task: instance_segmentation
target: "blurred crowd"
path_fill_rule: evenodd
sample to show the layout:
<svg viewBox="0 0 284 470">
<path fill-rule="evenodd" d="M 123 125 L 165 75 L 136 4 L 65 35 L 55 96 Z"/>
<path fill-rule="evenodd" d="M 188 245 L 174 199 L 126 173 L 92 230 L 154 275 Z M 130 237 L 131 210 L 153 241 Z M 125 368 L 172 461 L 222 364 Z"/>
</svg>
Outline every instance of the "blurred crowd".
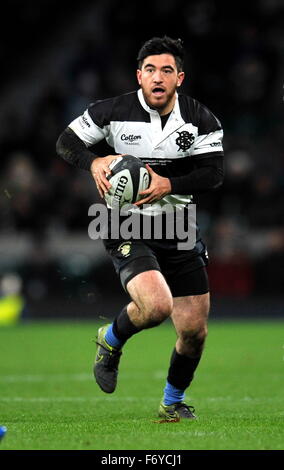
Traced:
<svg viewBox="0 0 284 470">
<path fill-rule="evenodd" d="M 187 51 L 186 72 L 188 76 L 182 91 L 191 95 L 206 105 L 216 114 L 223 124 L 226 167 L 225 183 L 219 191 L 196 198 L 199 224 L 208 247 L 211 260 L 209 268 L 212 291 L 222 296 L 245 296 L 264 293 L 281 296 L 284 285 L 284 166 L 283 154 L 284 142 L 283 85 L 282 81 L 284 64 L 284 3 L 276 0 L 252 1 L 243 6 L 224 2 L 205 0 L 192 1 L 170 0 L 143 2 L 144 8 L 137 6 L 136 2 L 109 0 L 105 2 L 98 1 L 93 21 L 93 30 L 83 31 L 71 58 L 65 61 L 58 79 L 42 89 L 29 114 L 29 119 L 22 122 L 20 110 L 5 117 L 0 139 L 1 165 L 0 229 L 2 237 L 22 233 L 29 234 L 41 247 L 51 234 L 59 232 L 68 234 L 86 232 L 89 222 L 88 207 L 99 199 L 90 174 L 70 167 L 56 155 L 55 144 L 59 135 L 72 119 L 78 116 L 90 102 L 137 89 L 135 77 L 137 52 L 144 41 L 153 36 L 166 34 L 183 39 Z M 35 14 L 25 16 L 23 25 L 32 28 L 40 18 Z M 27 62 L 30 53 L 32 62 L 32 49 L 26 48 Z M 40 30 L 36 41 L 41 42 Z M 54 27 L 62 28 L 58 21 Z"/>
</svg>

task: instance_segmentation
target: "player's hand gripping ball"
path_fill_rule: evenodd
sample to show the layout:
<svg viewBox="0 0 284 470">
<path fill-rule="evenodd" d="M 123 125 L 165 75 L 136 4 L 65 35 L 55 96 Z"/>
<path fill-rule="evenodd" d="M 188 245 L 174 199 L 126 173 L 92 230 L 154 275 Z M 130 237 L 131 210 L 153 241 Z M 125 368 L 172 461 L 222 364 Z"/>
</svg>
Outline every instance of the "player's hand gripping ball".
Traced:
<svg viewBox="0 0 284 470">
<path fill-rule="evenodd" d="M 125 155 L 114 160 L 109 166 L 111 173 L 107 178 L 112 185 L 108 192 L 104 196 L 108 207 L 112 209 L 120 208 L 127 204 L 133 204 L 144 197 L 139 195 L 140 191 L 143 191 L 149 187 L 150 181 L 150 176 L 146 167 L 140 159 L 130 155 Z"/>
</svg>

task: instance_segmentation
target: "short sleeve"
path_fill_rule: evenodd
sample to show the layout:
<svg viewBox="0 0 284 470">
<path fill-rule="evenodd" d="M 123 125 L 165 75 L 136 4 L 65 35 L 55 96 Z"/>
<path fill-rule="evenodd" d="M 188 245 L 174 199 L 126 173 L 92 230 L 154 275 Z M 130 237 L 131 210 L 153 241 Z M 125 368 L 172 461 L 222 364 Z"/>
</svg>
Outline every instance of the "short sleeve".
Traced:
<svg viewBox="0 0 284 470">
<path fill-rule="evenodd" d="M 101 106 L 96 106 L 96 104 L 93 104 L 80 116 L 71 122 L 68 127 L 72 129 L 79 138 L 85 143 L 87 147 L 94 145 L 107 137 L 109 132 L 109 124 L 106 119 L 102 119 L 102 111 Z"/>
<path fill-rule="evenodd" d="M 198 135 L 195 140 L 194 147 L 192 150 L 192 156 L 200 158 L 204 158 L 208 156 L 213 156 L 214 152 L 219 155 L 223 155 L 223 130 L 220 122 L 216 116 L 207 108 L 200 104 L 198 111 Z"/>
</svg>

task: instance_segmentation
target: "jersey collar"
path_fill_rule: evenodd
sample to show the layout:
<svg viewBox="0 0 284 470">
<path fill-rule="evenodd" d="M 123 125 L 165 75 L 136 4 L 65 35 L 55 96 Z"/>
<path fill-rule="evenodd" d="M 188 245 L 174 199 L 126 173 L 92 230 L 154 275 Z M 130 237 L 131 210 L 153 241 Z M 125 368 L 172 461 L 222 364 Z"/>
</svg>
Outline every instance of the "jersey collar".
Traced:
<svg viewBox="0 0 284 470">
<path fill-rule="evenodd" d="M 144 97 L 141 87 L 137 92 L 138 98 L 141 105 L 148 113 L 156 115 L 159 114 L 158 111 L 155 110 L 149 107 L 144 98 Z M 176 98 L 174 107 L 172 111 L 172 115 L 173 115 L 178 119 L 179 119 L 181 115 L 180 112 L 179 101 L 178 97 L 178 93 L 176 91 Z"/>
</svg>

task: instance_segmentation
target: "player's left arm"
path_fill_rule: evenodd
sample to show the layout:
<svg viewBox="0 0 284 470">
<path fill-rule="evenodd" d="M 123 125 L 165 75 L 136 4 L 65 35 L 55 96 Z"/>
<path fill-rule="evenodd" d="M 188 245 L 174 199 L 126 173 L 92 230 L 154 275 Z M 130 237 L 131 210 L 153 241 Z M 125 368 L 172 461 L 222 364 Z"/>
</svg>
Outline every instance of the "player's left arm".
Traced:
<svg viewBox="0 0 284 470">
<path fill-rule="evenodd" d="M 140 205 L 154 202 L 169 194 L 178 194 L 182 195 L 197 194 L 216 189 L 222 185 L 224 178 L 224 161 L 222 141 L 223 139 L 223 132 L 220 121 L 208 108 L 198 103 L 196 111 L 199 123 L 198 130 L 198 135 L 194 143 L 190 158 L 192 158 L 194 163 L 194 168 L 190 173 L 180 176 L 165 178 L 158 175 L 152 170 L 149 170 L 151 178 L 151 183 L 148 189 L 140 193 L 146 197 L 135 204 Z"/>
<path fill-rule="evenodd" d="M 149 188 L 139 193 L 140 195 L 145 196 L 144 198 L 135 203 L 135 205 L 140 206 L 146 203 L 152 203 L 163 198 L 163 197 L 172 192 L 171 183 L 169 178 L 160 176 L 146 163 L 146 167 L 150 175 L 150 180 L 151 182 Z"/>
<path fill-rule="evenodd" d="M 224 156 L 221 154 L 209 154 L 201 158 L 196 160 L 194 164 L 195 169 L 188 174 L 183 176 L 170 178 L 172 190 L 171 192 L 174 194 L 186 195 L 187 194 L 199 194 L 205 192 L 214 190 L 218 188 L 223 184 L 224 178 Z"/>
<path fill-rule="evenodd" d="M 194 169 L 187 175 L 170 178 L 173 194 L 179 194 L 183 195 L 190 194 L 197 194 L 217 189 L 222 185 L 224 178 L 224 167 L 223 138 L 223 130 L 220 122 L 216 116 L 205 106 L 196 101 L 195 117 L 198 122 L 198 134 L 194 142 L 190 158 L 193 158 L 193 165 Z"/>
<path fill-rule="evenodd" d="M 196 160 L 195 165 L 195 169 L 188 174 L 176 177 L 172 177 L 168 178 L 162 177 L 156 173 L 147 165 L 146 165 L 151 177 L 151 183 L 148 189 L 139 193 L 146 197 L 135 204 L 138 206 L 147 203 L 151 203 L 161 199 L 168 194 L 179 194 L 181 195 L 196 194 L 209 191 L 216 189 L 222 185 L 224 178 L 224 159 L 223 155 L 217 154 L 210 154 Z"/>
</svg>

